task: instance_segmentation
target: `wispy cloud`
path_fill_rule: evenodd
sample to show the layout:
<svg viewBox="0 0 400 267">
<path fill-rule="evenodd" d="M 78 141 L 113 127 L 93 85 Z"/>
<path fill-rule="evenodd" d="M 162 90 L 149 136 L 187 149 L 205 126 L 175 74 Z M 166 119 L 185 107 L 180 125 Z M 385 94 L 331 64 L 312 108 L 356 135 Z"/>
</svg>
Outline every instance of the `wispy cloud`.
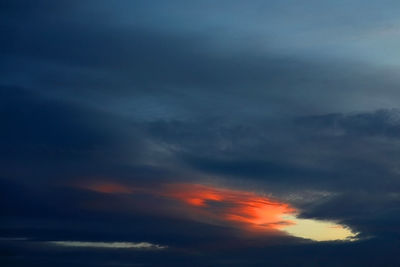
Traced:
<svg viewBox="0 0 400 267">
<path fill-rule="evenodd" d="M 148 242 L 137 242 L 139 243 L 131 242 L 100 242 L 78 241 L 47 241 L 46 243 L 53 245 L 67 247 L 95 248 L 114 249 L 129 249 L 160 250 L 165 249 L 168 247 L 166 246 L 162 246 L 157 244 L 153 244 Z"/>
<path fill-rule="evenodd" d="M 208 185 L 193 183 L 169 183 L 161 185 L 157 188 L 151 187 L 135 187 L 132 185 L 125 185 L 121 184 L 104 182 L 93 181 L 91 182 L 84 182 L 84 186 L 78 186 L 78 187 L 104 194 L 113 194 L 128 193 L 148 196 L 172 201 L 175 209 L 170 208 L 168 202 L 160 204 L 161 210 L 175 210 L 176 216 L 183 217 L 193 220 L 211 224 L 229 226 L 243 231 L 247 233 L 255 232 L 259 235 L 287 235 L 319 241 L 342 240 L 354 240 L 356 233 L 346 226 L 338 224 L 334 222 L 299 218 L 300 211 L 288 203 L 252 192 L 243 190 L 237 190 Z M 101 190 L 104 188 L 115 188 L 119 190 Z M 140 204 L 134 199 L 135 206 Z M 176 204 L 181 207 L 176 210 Z"/>
</svg>

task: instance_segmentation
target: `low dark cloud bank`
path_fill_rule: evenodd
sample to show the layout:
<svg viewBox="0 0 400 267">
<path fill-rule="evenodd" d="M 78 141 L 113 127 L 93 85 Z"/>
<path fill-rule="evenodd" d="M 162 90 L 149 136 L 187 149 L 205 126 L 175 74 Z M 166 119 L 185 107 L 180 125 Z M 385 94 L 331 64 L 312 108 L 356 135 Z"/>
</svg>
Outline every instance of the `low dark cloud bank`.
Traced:
<svg viewBox="0 0 400 267">
<path fill-rule="evenodd" d="M 311 1 L 303 4 L 311 20 L 305 19 L 303 8 L 291 1 L 256 1 L 250 5 L 236 1 L 216 3 L 209 1 L 200 4 L 172 1 L 151 3 L 124 1 L 34 1 L 4 1 L 0 5 L 1 29 L 0 60 L 0 265 L 9 266 L 180 266 L 399 266 L 400 210 L 400 126 L 398 66 L 379 52 L 387 46 L 375 34 L 387 34 L 387 26 L 396 24 L 395 12 L 400 6 L 392 1 L 369 3 L 357 10 L 357 0 L 331 6 Z M 207 216 L 212 211 L 233 208 L 212 194 L 202 199 L 189 199 L 193 205 L 204 206 L 201 214 L 195 214 L 175 195 L 167 195 L 160 187 L 182 185 L 205 185 L 220 192 L 244 192 L 273 199 L 296 208 L 300 218 L 330 220 L 343 224 L 359 233 L 357 241 L 316 242 L 283 234 L 253 235 Z M 149 243 L 166 249 L 108 249 L 112 242 Z M 57 246 L 49 241 L 103 242 L 103 248 Z M 324 18 L 325 8 L 331 8 L 332 12 Z M 364 45 L 370 50 L 368 56 L 363 54 Z"/>
</svg>

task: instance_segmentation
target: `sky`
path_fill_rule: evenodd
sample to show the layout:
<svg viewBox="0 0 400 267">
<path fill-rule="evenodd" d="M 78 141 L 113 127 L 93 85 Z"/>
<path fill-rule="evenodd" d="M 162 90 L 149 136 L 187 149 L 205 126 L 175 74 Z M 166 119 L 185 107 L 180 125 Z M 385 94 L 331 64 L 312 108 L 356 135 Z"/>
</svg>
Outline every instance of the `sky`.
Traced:
<svg viewBox="0 0 400 267">
<path fill-rule="evenodd" d="M 400 99 L 400 2 L 393 0 L 366 1 L 356 0 L 319 1 L 315 0 L 191 1 L 167 0 L 142 1 L 68 0 L 3 0 L 0 4 L 0 266 L 341 266 L 399 266 L 400 240 Z"/>
</svg>

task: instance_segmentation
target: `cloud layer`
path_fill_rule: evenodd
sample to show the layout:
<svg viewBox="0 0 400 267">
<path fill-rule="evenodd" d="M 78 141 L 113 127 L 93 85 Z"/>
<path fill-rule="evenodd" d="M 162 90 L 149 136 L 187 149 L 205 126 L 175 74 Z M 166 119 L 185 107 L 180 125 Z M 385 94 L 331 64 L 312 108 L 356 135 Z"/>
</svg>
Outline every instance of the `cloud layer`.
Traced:
<svg viewBox="0 0 400 267">
<path fill-rule="evenodd" d="M 83 266 L 103 266 L 128 264 L 184 266 L 196 261 L 201 266 L 259 266 L 272 265 L 305 266 L 316 265 L 333 266 L 398 265 L 400 197 L 399 162 L 400 137 L 398 32 L 400 4 L 392 0 L 366 2 L 357 0 L 326 2 L 308 0 L 301 4 L 290 1 L 204 1 L 197 3 L 175 0 L 150 3 L 126 1 L 41 1 L 7 0 L 0 4 L 1 29 L 0 60 L 0 198 L 2 219 L 0 223 L 0 265 Z M 307 240 L 311 235 L 288 235 L 289 227 L 317 221 L 327 221 L 342 225 L 312 225 L 314 235 L 321 237 L 332 229 L 346 234 L 357 233 L 357 241 L 320 243 Z M 113 250 L 100 252 L 95 247 L 120 246 L 154 247 L 150 250 Z M 76 257 L 61 255 L 68 250 Z M 48 240 L 54 240 L 59 246 L 47 244 Z M 315 234 L 320 226 L 323 233 Z"/>
</svg>

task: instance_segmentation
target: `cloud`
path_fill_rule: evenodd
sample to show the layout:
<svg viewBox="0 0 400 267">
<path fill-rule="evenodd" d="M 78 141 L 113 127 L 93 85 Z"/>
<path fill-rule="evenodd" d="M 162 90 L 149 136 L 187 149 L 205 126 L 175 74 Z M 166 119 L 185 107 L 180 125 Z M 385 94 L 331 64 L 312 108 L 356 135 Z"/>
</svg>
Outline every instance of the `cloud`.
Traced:
<svg viewBox="0 0 400 267">
<path fill-rule="evenodd" d="M 101 193 L 110 194 L 128 194 L 133 193 L 133 189 L 130 188 L 113 182 L 108 182 L 96 181 L 98 182 L 93 182 L 86 184 L 87 183 L 82 183 L 78 184 L 78 187 L 82 187 L 82 188 Z"/>
<path fill-rule="evenodd" d="M 158 250 L 165 249 L 168 247 L 159 245 L 146 242 L 140 242 L 136 243 L 132 242 L 98 242 L 78 241 L 47 241 L 46 243 L 52 245 L 68 247 L 83 248 L 93 248 L 116 249 L 133 249 L 154 250 Z"/>
<path fill-rule="evenodd" d="M 107 243 L 116 240 L 146 240 L 180 250 L 177 255 L 168 250 L 167 262 L 191 265 L 190 253 L 198 252 L 199 265 L 238 266 L 290 264 L 298 259 L 297 265 L 310 265 L 310 255 L 320 264 L 343 265 L 337 254 L 350 266 L 385 263 L 385 259 L 395 260 L 400 218 L 399 147 L 399 111 L 391 108 L 399 106 L 399 86 L 396 37 L 387 35 L 379 40 L 371 34 L 378 29 L 397 28 L 398 2 L 391 0 L 365 4 L 358 0 L 327 3 L 311 0 L 298 5 L 284 1 L 256 1 L 249 3 L 233 1 L 191 3 L 183 1 L 159 1 L 156 5 L 129 1 L 38 1 L 33 4 L 23 0 L 5 1 L 0 4 L 2 33 L 0 70 L 3 74 L 0 81 L 0 157 L 1 163 L 0 188 L 1 208 L 4 219 L 0 223 L 0 236 L 29 236 L 41 240 L 90 240 Z M 348 226 L 347 231 L 360 232 L 359 241 L 346 244 L 320 244 L 316 247 L 280 231 L 296 222 L 327 221 Z M 78 265 L 79 255 L 71 262 L 57 254 L 62 246 L 48 246 L 38 256 L 27 248 L 20 248 L 26 258 L 19 261 L 22 266 L 29 265 L 29 260 L 45 266 L 59 265 L 62 257 L 65 266 Z M 104 257 L 119 254 L 128 262 L 160 264 L 160 260 L 138 255 L 141 251 L 109 250 Z M 244 232 L 257 228 L 276 235 L 244 237 Z M 81 265 L 94 266 L 113 264 L 100 258 L 92 262 L 83 260 Z M 11 255 L 24 255 L 13 249 L 12 239 L 1 243 Z M 290 209 L 296 209 L 296 216 L 281 218 L 280 214 L 291 214 Z M 323 224 L 308 226 L 320 229 L 332 226 Z M 294 257 L 286 257 L 289 249 Z M 94 259 L 100 255 L 92 251 Z"/>
<path fill-rule="evenodd" d="M 287 234 L 296 237 L 311 239 L 317 241 L 348 240 L 355 240 L 356 233 L 347 227 L 331 222 L 297 218 L 298 210 L 289 204 L 250 192 L 229 189 L 208 185 L 184 183 L 178 183 L 158 184 L 157 188 L 150 187 L 136 187 L 132 185 L 113 184 L 111 187 L 109 182 L 93 182 L 83 182 L 85 189 L 95 191 L 99 193 L 119 195 L 129 193 L 138 197 L 124 200 L 130 205 L 137 206 L 135 210 L 120 208 L 120 210 L 127 213 L 140 211 L 139 206 L 143 206 L 155 213 L 160 213 L 166 216 L 179 217 L 208 224 L 226 226 L 236 228 L 243 232 L 239 235 L 246 236 L 250 233 L 259 236 L 283 236 Z M 155 207 L 147 200 L 147 204 L 141 204 L 144 195 L 155 198 L 162 203 Z M 98 203 L 92 203 L 89 208 L 99 208 Z M 114 205 L 109 203 L 108 207 L 112 209 L 120 202 L 118 200 Z M 178 203 L 169 201 L 178 199 Z M 112 187 L 118 190 L 107 190 Z M 108 198 L 108 202 L 116 201 Z M 107 210 L 107 205 L 102 208 Z"/>
<path fill-rule="evenodd" d="M 146 18 L 163 16 L 166 12 L 141 4 L 128 4 L 131 14 L 144 9 L 147 23 L 142 24 L 143 14 L 130 15 L 139 21 L 124 23 L 112 16 L 110 20 L 97 18 L 102 26 L 86 20 L 88 16 L 77 16 L 77 14 L 86 14 L 93 10 L 103 10 L 105 14 L 117 12 L 121 9 L 106 8 L 107 2 L 92 8 L 82 5 L 71 4 L 70 8 L 62 8 L 65 3 L 42 16 L 22 16 L 10 20 L 18 25 L 30 25 L 29 29 L 22 26 L 15 26 L 10 32 L 2 50 L 5 59 L 0 67 L 5 74 L 1 84 L 23 87 L 36 91 L 40 90 L 48 95 L 109 112 L 145 120 L 162 118 L 176 119 L 224 117 L 245 120 L 257 118 L 305 115 L 396 107 L 399 97 L 395 90 L 400 83 L 394 70 L 362 63 L 355 63 L 351 59 L 345 62 L 331 57 L 321 57 L 298 53 L 281 53 L 267 42 L 259 47 L 234 49 L 235 43 L 224 35 L 209 31 L 188 32 L 177 29 L 168 30 L 169 20 L 159 25 L 148 22 Z M 269 13 L 270 9 L 262 5 L 264 10 Z M 212 13 L 213 8 L 207 8 Z"/>
</svg>

